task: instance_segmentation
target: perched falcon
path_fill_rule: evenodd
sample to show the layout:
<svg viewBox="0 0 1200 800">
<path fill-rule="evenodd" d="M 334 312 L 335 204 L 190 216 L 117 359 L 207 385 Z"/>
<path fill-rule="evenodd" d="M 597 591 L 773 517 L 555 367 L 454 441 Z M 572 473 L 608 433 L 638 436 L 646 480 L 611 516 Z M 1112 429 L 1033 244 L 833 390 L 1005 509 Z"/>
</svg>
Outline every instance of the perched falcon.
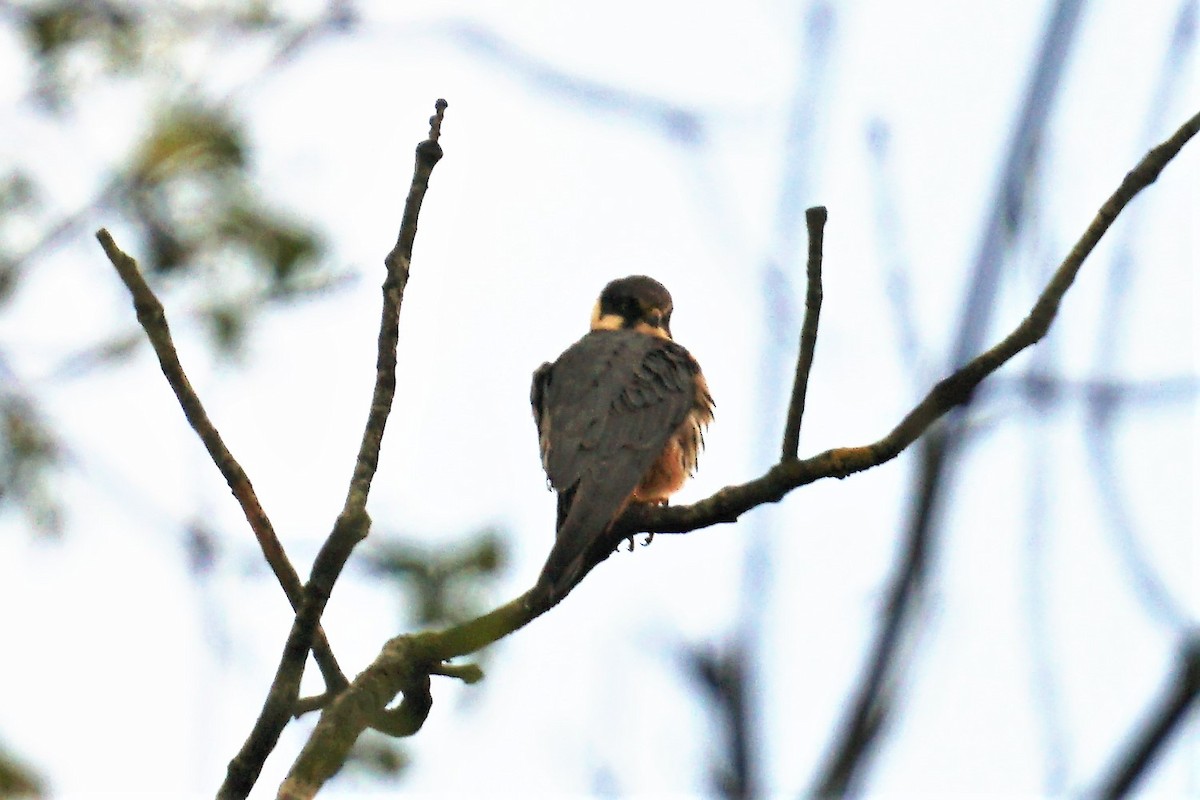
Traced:
<svg viewBox="0 0 1200 800">
<path fill-rule="evenodd" d="M 705 428 L 712 419 L 713 402 L 698 364 L 686 349 L 672 340 L 669 326 L 673 300 L 664 286 L 647 276 L 632 276 L 612 281 L 603 290 L 592 312 L 591 330 L 551 364 L 545 364 L 534 373 L 531 398 L 544 468 L 558 497 L 556 541 L 539 578 L 536 595 L 553 605 L 615 548 L 607 532 L 630 502 L 665 504 L 695 470 Z"/>
</svg>

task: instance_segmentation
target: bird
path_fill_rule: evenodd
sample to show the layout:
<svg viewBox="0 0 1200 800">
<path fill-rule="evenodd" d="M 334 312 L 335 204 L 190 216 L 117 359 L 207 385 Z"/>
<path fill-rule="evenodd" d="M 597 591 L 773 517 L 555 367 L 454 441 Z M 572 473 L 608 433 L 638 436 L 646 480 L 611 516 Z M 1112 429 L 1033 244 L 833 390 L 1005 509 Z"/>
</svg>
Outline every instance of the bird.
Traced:
<svg viewBox="0 0 1200 800">
<path fill-rule="evenodd" d="M 698 362 L 671 336 L 672 297 L 662 283 L 641 274 L 610 281 L 603 289 L 593 308 L 589 331 L 551 363 L 545 363 L 533 373 L 531 401 L 542 460 L 550 488 L 557 492 L 556 538 L 533 592 L 533 602 L 554 606 L 619 545 L 609 535 L 612 525 L 632 502 L 664 505 L 695 471 L 705 429 L 713 419 L 714 402 Z"/>
</svg>

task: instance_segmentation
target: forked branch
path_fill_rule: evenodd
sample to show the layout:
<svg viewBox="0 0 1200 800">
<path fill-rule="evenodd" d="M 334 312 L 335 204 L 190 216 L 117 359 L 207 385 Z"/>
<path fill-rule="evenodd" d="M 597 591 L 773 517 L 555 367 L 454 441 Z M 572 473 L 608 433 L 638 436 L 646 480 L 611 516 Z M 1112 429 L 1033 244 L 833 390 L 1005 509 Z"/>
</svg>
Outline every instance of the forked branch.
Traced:
<svg viewBox="0 0 1200 800">
<path fill-rule="evenodd" d="M 1200 128 L 1199 113 L 1162 144 L 1150 151 L 1122 182 L 1063 261 L 1025 319 L 1008 336 L 939 383 L 884 437 L 868 445 L 829 450 L 805 460 L 795 460 L 796 444 L 815 339 L 819 301 L 820 226 L 824 215 L 814 209 L 810 217 L 809 298 L 792 402 L 779 463 L 755 480 L 726 488 L 693 505 L 677 507 L 633 506 L 615 523 L 609 534 L 613 547 L 638 532 L 683 533 L 738 519 L 743 513 L 763 503 L 777 502 L 796 488 L 830 476 L 840 478 L 888 462 L 919 438 L 943 415 L 966 400 L 986 377 L 1046 335 L 1061 301 L 1090 252 L 1133 197 L 1151 183 Z M 530 604 L 530 592 L 479 618 L 445 630 L 398 637 L 388 643 L 373 663 L 328 707 L 281 788 L 279 798 L 311 798 L 338 769 L 358 735 L 369 726 L 400 736 L 416 733 L 430 710 L 429 675 L 447 673 L 446 659 L 469 654 L 517 630 L 548 609 Z M 399 692 L 403 702 L 393 710 L 385 707 Z"/>
<path fill-rule="evenodd" d="M 320 619 L 333 588 L 356 544 L 366 537 L 371 525 L 365 506 L 378 463 L 382 439 L 395 394 L 399 315 L 408 278 L 419 213 L 433 168 L 441 158 L 440 135 L 446 100 L 438 99 L 428 138 L 416 147 L 415 165 L 397 243 L 384 261 L 388 272 L 382 285 L 383 301 L 377 349 L 376 379 L 363 436 L 344 505 L 327 540 L 315 559 L 303 602 L 295 618 L 265 704 L 245 744 L 229 765 L 219 798 L 244 798 L 253 786 L 266 760 L 296 708 L 304 663 Z"/>
</svg>

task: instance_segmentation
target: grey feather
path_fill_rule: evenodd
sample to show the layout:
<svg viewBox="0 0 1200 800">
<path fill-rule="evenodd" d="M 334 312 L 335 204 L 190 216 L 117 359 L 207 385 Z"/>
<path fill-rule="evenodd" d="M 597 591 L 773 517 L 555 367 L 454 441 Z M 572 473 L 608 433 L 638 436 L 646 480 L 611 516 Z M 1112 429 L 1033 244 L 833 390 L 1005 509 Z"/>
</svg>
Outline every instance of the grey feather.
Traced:
<svg viewBox="0 0 1200 800">
<path fill-rule="evenodd" d="M 541 366 L 534 374 L 531 398 L 545 468 L 552 487 L 560 494 L 557 539 L 537 584 L 557 603 L 598 562 L 609 556 L 615 544 L 605 536 L 640 480 L 662 451 L 672 434 L 686 421 L 696 402 L 696 376 L 700 369 L 685 348 L 671 341 L 628 330 L 593 330 L 565 351 L 555 363 Z"/>
</svg>

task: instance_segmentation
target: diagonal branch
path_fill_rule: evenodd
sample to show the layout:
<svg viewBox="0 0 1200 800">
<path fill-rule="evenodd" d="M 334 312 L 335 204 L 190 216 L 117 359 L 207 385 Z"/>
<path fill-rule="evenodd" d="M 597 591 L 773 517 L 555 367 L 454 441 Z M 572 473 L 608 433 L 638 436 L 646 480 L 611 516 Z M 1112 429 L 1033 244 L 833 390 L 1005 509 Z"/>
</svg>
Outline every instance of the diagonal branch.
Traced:
<svg viewBox="0 0 1200 800">
<path fill-rule="evenodd" d="M 118 247 L 106 229 L 101 229 L 95 235 L 132 296 L 137 317 L 157 355 L 162 370 L 191 426 L 196 432 L 239 503 L 267 561 L 277 578 L 294 610 L 300 610 L 303 588 L 299 577 L 286 555 L 269 519 L 261 505 L 246 473 L 231 453 L 210 419 L 184 371 L 172 339 L 163 307 L 143 277 L 135 260 Z M 314 654 L 328 690 L 342 689 L 347 683 L 322 630 L 318 630 L 313 647 Z"/>
<path fill-rule="evenodd" d="M 385 260 L 387 275 L 383 283 L 383 302 L 376 367 L 376 380 L 368 417 L 345 504 L 331 532 L 313 564 L 310 579 L 303 592 L 303 602 L 292 625 L 280 662 L 260 715 L 239 753 L 231 761 L 218 798 L 246 798 L 296 707 L 306 657 L 334 584 L 357 543 L 366 537 L 371 524 L 365 506 L 377 465 L 383 434 L 395 394 L 399 315 L 408 276 L 418 217 L 432 170 L 443 154 L 438 142 L 446 101 L 439 99 L 430 122 L 430 136 L 416 147 L 416 161 L 397 243 Z"/>
<path fill-rule="evenodd" d="M 1152 765 L 1172 733 L 1186 721 L 1189 712 L 1200 694 L 1200 633 L 1193 632 L 1180 644 L 1176 667 L 1169 687 L 1152 712 L 1128 741 L 1119 757 L 1114 760 L 1110 772 L 1101 783 L 1094 796 L 1102 798 L 1117 798 L 1127 796 Z"/>
<path fill-rule="evenodd" d="M 1026 317 L 1008 336 L 939 383 L 885 436 L 869 445 L 829 450 L 806 460 L 780 462 L 756 480 L 722 489 L 706 499 L 686 507 L 631 507 L 612 528 L 614 546 L 637 532 L 684 533 L 724 522 L 733 522 L 750 509 L 767 502 L 777 502 L 793 489 L 821 479 L 833 477 L 841 478 L 882 464 L 896 457 L 947 412 L 966 401 L 981 382 L 1018 353 L 1036 343 L 1046 334 L 1058 311 L 1059 305 L 1085 260 L 1118 215 L 1139 192 L 1155 181 L 1162 170 L 1200 129 L 1200 112 L 1182 125 L 1170 138 L 1150 151 L 1124 178 L 1117 190 L 1106 200 L 1089 226 L 1060 265 Z"/>
</svg>

